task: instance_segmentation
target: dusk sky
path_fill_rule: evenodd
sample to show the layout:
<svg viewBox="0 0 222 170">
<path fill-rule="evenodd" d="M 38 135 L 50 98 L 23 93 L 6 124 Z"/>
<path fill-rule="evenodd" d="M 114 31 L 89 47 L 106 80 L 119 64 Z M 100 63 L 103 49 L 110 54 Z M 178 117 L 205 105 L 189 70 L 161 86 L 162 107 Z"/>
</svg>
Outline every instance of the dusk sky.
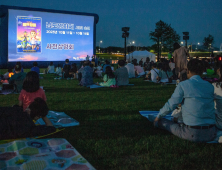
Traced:
<svg viewBox="0 0 222 170">
<path fill-rule="evenodd" d="M 199 41 L 202 45 L 203 38 L 210 34 L 214 36 L 215 42 L 214 46 L 219 47 L 222 43 L 222 21 L 221 23 L 222 15 L 222 0 L 155 0 L 83 0 L 85 1 L 77 0 L 39 0 L 35 1 L 25 0 L 0 0 L 0 5 L 5 5 L 38 8 L 61 10 L 81 12 L 95 13 L 99 15 L 99 21 L 97 25 L 97 32 L 96 39 L 98 46 L 101 39 L 104 42 L 100 45 L 103 47 L 112 46 L 124 46 L 124 40 L 122 37 L 121 27 L 130 27 L 130 33 L 128 41 L 135 41 L 137 46 L 149 46 L 155 44 L 150 40 L 149 33 L 155 30 L 155 23 L 161 20 L 171 25 L 180 35 L 182 41 L 182 32 L 186 31 L 190 32 L 190 38 L 189 43 L 197 44 Z"/>
</svg>

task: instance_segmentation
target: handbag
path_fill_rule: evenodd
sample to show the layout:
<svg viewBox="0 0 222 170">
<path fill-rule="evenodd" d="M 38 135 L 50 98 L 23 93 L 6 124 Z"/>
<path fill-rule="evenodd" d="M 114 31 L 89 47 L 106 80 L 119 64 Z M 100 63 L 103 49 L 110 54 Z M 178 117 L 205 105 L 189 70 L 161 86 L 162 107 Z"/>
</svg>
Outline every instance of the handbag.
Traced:
<svg viewBox="0 0 222 170">
<path fill-rule="evenodd" d="M 168 80 L 169 83 L 172 83 L 172 79 L 168 77 L 167 70 L 166 73 Z"/>
</svg>

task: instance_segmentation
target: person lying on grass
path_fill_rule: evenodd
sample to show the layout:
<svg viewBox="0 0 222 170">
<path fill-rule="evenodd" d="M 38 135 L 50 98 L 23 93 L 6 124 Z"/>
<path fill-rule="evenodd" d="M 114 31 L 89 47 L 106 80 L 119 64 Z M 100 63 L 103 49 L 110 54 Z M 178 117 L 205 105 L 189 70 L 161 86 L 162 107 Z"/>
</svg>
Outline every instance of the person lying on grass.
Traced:
<svg viewBox="0 0 222 170">
<path fill-rule="evenodd" d="M 202 80 L 201 76 L 203 72 L 203 66 L 202 62 L 196 59 L 192 59 L 194 60 L 190 60 L 187 66 L 188 68 L 187 76 L 189 79 L 179 83 L 170 99 L 168 101 L 159 112 L 158 116 L 154 119 L 154 125 L 162 129 L 166 130 L 179 137 L 190 141 L 197 142 L 207 142 L 211 141 L 215 138 L 216 134 L 215 122 L 214 101 L 214 88 L 209 82 Z M 184 124 L 181 125 L 172 121 L 162 118 L 173 111 L 181 102 L 182 104 L 182 116 Z"/>
<path fill-rule="evenodd" d="M 16 106 L 12 107 L 0 107 L 0 140 L 5 139 L 15 139 L 29 137 L 40 136 L 48 134 L 53 132 L 57 130 L 56 129 L 51 122 L 46 116 L 47 115 L 49 110 L 46 103 L 43 99 L 39 98 L 36 98 L 29 106 L 24 112 L 23 112 L 21 108 Z M 42 118 L 46 125 L 42 125 L 36 126 L 33 121 L 34 120 L 39 120 L 37 119 Z"/>
<path fill-rule="evenodd" d="M 46 101 L 46 96 L 44 91 L 40 86 L 38 73 L 34 71 L 29 71 L 31 72 L 28 72 L 23 83 L 23 88 L 20 94 L 18 99 L 19 101 L 19 106 L 23 107 L 23 111 L 25 111 L 28 106 L 33 102 L 35 98 L 39 97 Z"/>
<path fill-rule="evenodd" d="M 104 74 L 103 80 L 104 82 L 99 83 L 97 82 L 98 85 L 102 86 L 109 87 L 113 85 L 116 85 L 115 75 L 114 75 L 112 70 L 110 66 L 107 66 L 106 69 L 105 76 Z"/>
</svg>

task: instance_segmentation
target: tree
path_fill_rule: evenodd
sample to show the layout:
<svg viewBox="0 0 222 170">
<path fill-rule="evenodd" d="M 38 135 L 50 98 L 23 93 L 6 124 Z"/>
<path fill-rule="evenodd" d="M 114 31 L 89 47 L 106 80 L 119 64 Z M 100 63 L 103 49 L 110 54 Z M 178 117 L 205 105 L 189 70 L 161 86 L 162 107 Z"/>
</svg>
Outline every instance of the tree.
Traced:
<svg viewBox="0 0 222 170">
<path fill-rule="evenodd" d="M 209 36 L 208 37 L 204 37 L 203 44 L 203 46 L 207 49 L 209 49 L 209 52 L 211 47 L 214 43 L 214 37 L 213 36 L 209 34 Z"/>
<path fill-rule="evenodd" d="M 178 42 L 180 39 L 180 37 L 176 32 L 171 26 L 171 25 L 164 22 L 160 20 L 160 21 L 156 23 L 156 27 L 155 31 L 151 31 L 149 35 L 151 40 L 157 43 L 157 46 L 161 41 L 161 46 L 164 46 L 165 49 L 172 50 L 174 42 Z M 160 49 L 160 47 L 156 47 L 159 49 Z"/>
</svg>

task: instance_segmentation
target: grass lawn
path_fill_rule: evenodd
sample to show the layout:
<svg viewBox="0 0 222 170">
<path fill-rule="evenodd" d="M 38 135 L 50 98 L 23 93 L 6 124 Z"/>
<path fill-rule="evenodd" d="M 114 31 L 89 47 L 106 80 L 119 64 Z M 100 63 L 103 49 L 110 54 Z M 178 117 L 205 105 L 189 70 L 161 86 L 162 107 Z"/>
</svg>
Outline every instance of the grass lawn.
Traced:
<svg viewBox="0 0 222 170">
<path fill-rule="evenodd" d="M 183 140 L 176 137 L 165 131 L 159 129 L 155 129 L 152 124 L 145 118 L 140 115 L 138 111 L 143 110 L 159 110 L 165 103 L 172 94 L 175 88 L 175 85 L 162 86 L 148 82 L 145 82 L 141 79 L 130 79 L 130 83 L 136 86 L 122 87 L 115 89 L 110 88 L 92 89 L 77 86 L 78 80 L 54 80 L 54 75 L 43 75 L 44 79 L 41 79 L 40 85 L 44 87 L 47 98 L 47 104 L 51 110 L 64 112 L 75 119 L 80 122 L 80 126 L 67 128 L 59 133 L 49 136 L 51 138 L 65 138 L 97 169 L 104 170 L 111 169 L 116 170 L 121 169 L 125 170 L 136 169 L 141 170 L 146 169 L 153 170 L 173 169 L 177 170 L 192 169 L 207 169 L 221 169 L 222 162 L 221 157 L 222 145 L 218 144 L 198 144 Z M 0 102 L 1 106 L 11 106 L 18 103 L 18 94 L 10 94 L 12 95 L 0 96 Z M 95 82 L 102 81 L 99 79 L 95 79 Z M 0 72 L 5 73 L 2 69 Z"/>
</svg>

